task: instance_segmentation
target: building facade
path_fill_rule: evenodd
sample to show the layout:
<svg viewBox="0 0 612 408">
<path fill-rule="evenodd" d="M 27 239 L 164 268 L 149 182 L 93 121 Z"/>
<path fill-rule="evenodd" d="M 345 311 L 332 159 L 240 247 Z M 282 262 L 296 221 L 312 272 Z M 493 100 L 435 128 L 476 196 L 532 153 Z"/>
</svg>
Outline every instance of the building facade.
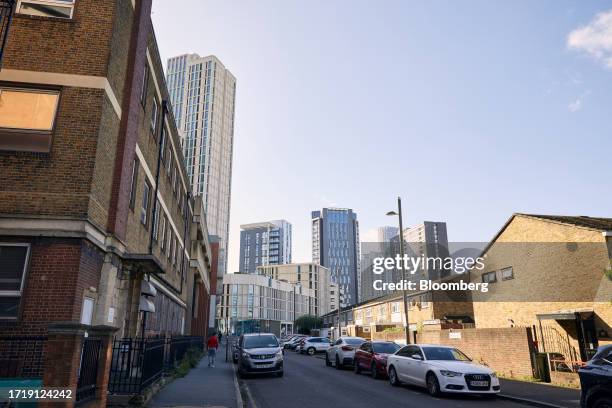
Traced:
<svg viewBox="0 0 612 408">
<path fill-rule="evenodd" d="M 222 330 L 237 335 L 245 333 L 268 332 L 279 336 L 293 332 L 295 320 L 303 315 L 314 314 L 314 307 L 315 299 L 314 290 L 301 285 L 296 285 L 261 275 L 253 274 L 234 273 L 223 276 L 223 289 L 220 306 L 220 320 L 219 324 Z"/>
<path fill-rule="evenodd" d="M 387 226 L 377 227 L 377 242 L 382 243 L 386 243 L 391 242 L 392 239 L 398 236 L 399 227 Z"/>
<path fill-rule="evenodd" d="M 375 280 L 381 280 L 385 282 L 391 282 L 396 281 L 395 271 L 386 269 L 382 274 L 373 274 L 373 262 L 375 258 L 389 255 L 389 251 L 391 247 L 390 242 L 398 242 L 398 234 L 399 228 L 389 226 L 377 227 L 377 242 L 361 242 L 361 255 L 360 270 L 361 274 L 360 285 L 360 302 L 366 301 L 391 293 L 386 290 L 375 290 L 373 284 Z"/>
<path fill-rule="evenodd" d="M 489 244 L 483 253 L 485 267 L 481 270 L 472 270 L 469 277 L 472 282 L 486 282 L 490 286 L 487 293 L 474 292 L 472 296 L 476 328 L 532 327 L 541 351 L 556 352 L 571 361 L 586 361 L 598 346 L 612 343 L 612 276 L 610 260 L 612 256 L 612 219 L 580 216 L 563 216 L 514 214 Z"/>
<path fill-rule="evenodd" d="M 219 237 L 219 258 L 218 275 L 223 276 L 227 268 L 227 249 L 229 234 L 233 150 L 236 79 L 215 56 L 200 57 L 196 53 L 169 58 L 167 65 L 167 79 L 170 99 L 179 132 L 191 189 L 194 195 L 202 195 L 210 233 Z"/>
<path fill-rule="evenodd" d="M 311 215 L 312 237 L 312 261 L 329 269 L 332 281 L 338 284 L 339 288 L 343 293 L 344 303 L 350 305 L 358 302 L 361 275 L 360 266 L 359 226 L 356 214 L 351 209 L 331 208 L 324 208 L 320 211 L 313 211 Z"/>
<path fill-rule="evenodd" d="M 257 268 L 257 274 L 268 276 L 274 279 L 288 282 L 292 284 L 299 284 L 304 287 L 314 290 L 314 305 L 313 303 L 314 314 L 320 316 L 329 312 L 332 310 L 332 293 L 336 288 L 331 286 L 330 275 L 329 269 L 313 263 L 300 263 L 298 264 L 290 264 L 270 266 L 261 266 Z"/>
<path fill-rule="evenodd" d="M 275 220 L 266 222 L 254 223 L 241 225 L 240 246 L 240 262 L 239 271 L 245 273 L 255 273 L 259 266 L 290 264 L 292 255 L 291 253 L 292 243 L 292 225 L 288 222 L 284 220 Z"/>
<path fill-rule="evenodd" d="M 449 256 L 449 248 L 446 224 L 445 222 L 436 222 L 424 221 L 424 222 L 403 231 L 403 238 L 404 236 L 406 254 L 410 256 L 421 256 L 439 258 L 443 259 Z M 426 278 L 435 280 L 447 278 L 452 271 L 443 269 L 431 269 L 421 268 L 416 274 L 416 278 Z"/>
<path fill-rule="evenodd" d="M 193 311 L 193 287 L 197 284 L 207 296 L 210 270 L 208 232 L 200 205 L 191 195 L 180 140 L 170 105 L 161 62 L 150 18 L 151 1 L 104 1 L 82 0 L 63 4 L 56 9 L 38 1 L 20 3 L 10 29 L 0 73 L 0 266 L 0 332 L 16 335 L 45 335 L 51 322 L 68 322 L 93 326 L 114 326 L 121 337 L 188 334 L 191 329 Z M 71 44 L 71 52 L 65 52 L 65 44 Z"/>
</svg>

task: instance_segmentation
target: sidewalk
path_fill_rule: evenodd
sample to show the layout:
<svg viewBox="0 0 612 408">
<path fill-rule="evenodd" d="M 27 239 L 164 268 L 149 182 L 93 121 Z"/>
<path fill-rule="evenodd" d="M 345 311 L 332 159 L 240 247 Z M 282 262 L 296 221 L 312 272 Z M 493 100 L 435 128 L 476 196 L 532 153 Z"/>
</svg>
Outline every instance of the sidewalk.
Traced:
<svg viewBox="0 0 612 408">
<path fill-rule="evenodd" d="M 208 361 L 207 355 L 202 359 L 197 367 L 193 368 L 185 377 L 176 379 L 161 390 L 151 401 L 147 406 L 151 407 L 175 407 L 179 406 L 200 407 L 214 407 L 237 408 L 239 404 L 239 395 L 232 362 L 229 355 L 229 362 L 225 362 L 225 344 L 218 350 L 215 368 L 207 367 Z"/>
<path fill-rule="evenodd" d="M 534 383 L 504 379 L 500 379 L 501 385 L 501 390 L 500 397 L 528 403 L 532 405 L 544 407 L 563 407 L 576 408 L 580 407 L 580 390 L 574 389 L 564 388 L 541 383 Z"/>
</svg>

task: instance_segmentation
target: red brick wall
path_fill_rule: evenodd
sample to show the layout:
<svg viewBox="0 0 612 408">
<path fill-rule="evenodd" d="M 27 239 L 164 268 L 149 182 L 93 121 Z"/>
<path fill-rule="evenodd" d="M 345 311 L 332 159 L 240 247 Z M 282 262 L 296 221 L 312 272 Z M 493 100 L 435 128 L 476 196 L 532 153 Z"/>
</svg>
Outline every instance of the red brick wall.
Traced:
<svg viewBox="0 0 612 408">
<path fill-rule="evenodd" d="M 205 287 L 201 281 L 195 283 L 197 286 L 197 317 L 192 317 L 191 328 L 191 335 L 198 336 L 202 336 L 207 337 L 208 324 L 210 301 L 210 297 L 207 292 Z"/>
<path fill-rule="evenodd" d="M 29 269 L 26 276 L 26 282 L 21 303 L 21 314 L 18 321 L 0 322 L 0 331 L 4 334 L 27 335 L 45 335 L 49 322 L 68 321 L 80 322 L 81 312 L 84 290 L 90 286 L 97 287 L 103 258 L 99 250 L 85 240 L 75 239 L 42 238 L 29 241 L 32 245 Z M 21 240 L 13 239 L 18 242 L 28 242 L 28 240 Z"/>
<path fill-rule="evenodd" d="M 452 330 L 453 332 L 462 334 L 460 339 L 449 338 L 450 330 L 428 331 L 417 334 L 417 342 L 423 344 L 439 344 L 457 347 L 475 361 L 485 363 L 498 373 L 508 377 L 533 377 L 530 351 L 532 347 L 532 338 L 529 328 L 498 328 L 496 329 L 474 329 Z"/>
</svg>

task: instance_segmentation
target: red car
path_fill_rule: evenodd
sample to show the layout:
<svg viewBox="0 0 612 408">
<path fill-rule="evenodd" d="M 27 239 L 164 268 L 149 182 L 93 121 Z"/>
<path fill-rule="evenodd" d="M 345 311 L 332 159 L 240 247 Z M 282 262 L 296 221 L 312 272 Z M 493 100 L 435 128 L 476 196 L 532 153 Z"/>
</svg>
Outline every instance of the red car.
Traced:
<svg viewBox="0 0 612 408">
<path fill-rule="evenodd" d="M 401 348 L 399 345 L 393 342 L 385 341 L 366 341 L 355 351 L 354 370 L 356 374 L 360 374 L 362 370 L 368 370 L 374 379 L 387 377 L 386 367 L 387 361 L 387 356 L 394 353 Z"/>
</svg>

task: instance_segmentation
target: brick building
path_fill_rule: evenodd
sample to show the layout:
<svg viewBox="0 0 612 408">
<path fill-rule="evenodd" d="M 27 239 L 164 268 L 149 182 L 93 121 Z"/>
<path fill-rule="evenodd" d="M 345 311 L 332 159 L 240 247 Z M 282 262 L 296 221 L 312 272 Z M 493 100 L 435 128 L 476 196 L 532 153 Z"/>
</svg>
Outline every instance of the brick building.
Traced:
<svg viewBox="0 0 612 408">
<path fill-rule="evenodd" d="M 55 5 L 35 0 L 19 2 L 9 32 L 0 72 L 0 334 L 45 335 L 50 322 L 70 322 L 117 327 L 117 337 L 138 337 L 144 332 L 147 336 L 188 334 L 194 322 L 198 333 L 204 335 L 209 325 L 196 322 L 198 317 L 208 322 L 211 250 L 201 200 L 192 198 L 177 129 L 168 100 L 168 93 L 150 16 L 152 0 L 86 0 L 62 1 Z"/>
<path fill-rule="evenodd" d="M 475 326 L 480 329 L 519 327 L 531 327 L 540 351 L 560 353 L 565 359 L 575 361 L 586 360 L 600 344 L 612 343 L 612 281 L 610 271 L 612 255 L 612 219 L 607 218 L 514 214 L 489 244 L 483 253 L 485 268 L 481 271 L 470 271 L 471 282 L 489 282 L 488 293 L 472 292 Z"/>
</svg>

